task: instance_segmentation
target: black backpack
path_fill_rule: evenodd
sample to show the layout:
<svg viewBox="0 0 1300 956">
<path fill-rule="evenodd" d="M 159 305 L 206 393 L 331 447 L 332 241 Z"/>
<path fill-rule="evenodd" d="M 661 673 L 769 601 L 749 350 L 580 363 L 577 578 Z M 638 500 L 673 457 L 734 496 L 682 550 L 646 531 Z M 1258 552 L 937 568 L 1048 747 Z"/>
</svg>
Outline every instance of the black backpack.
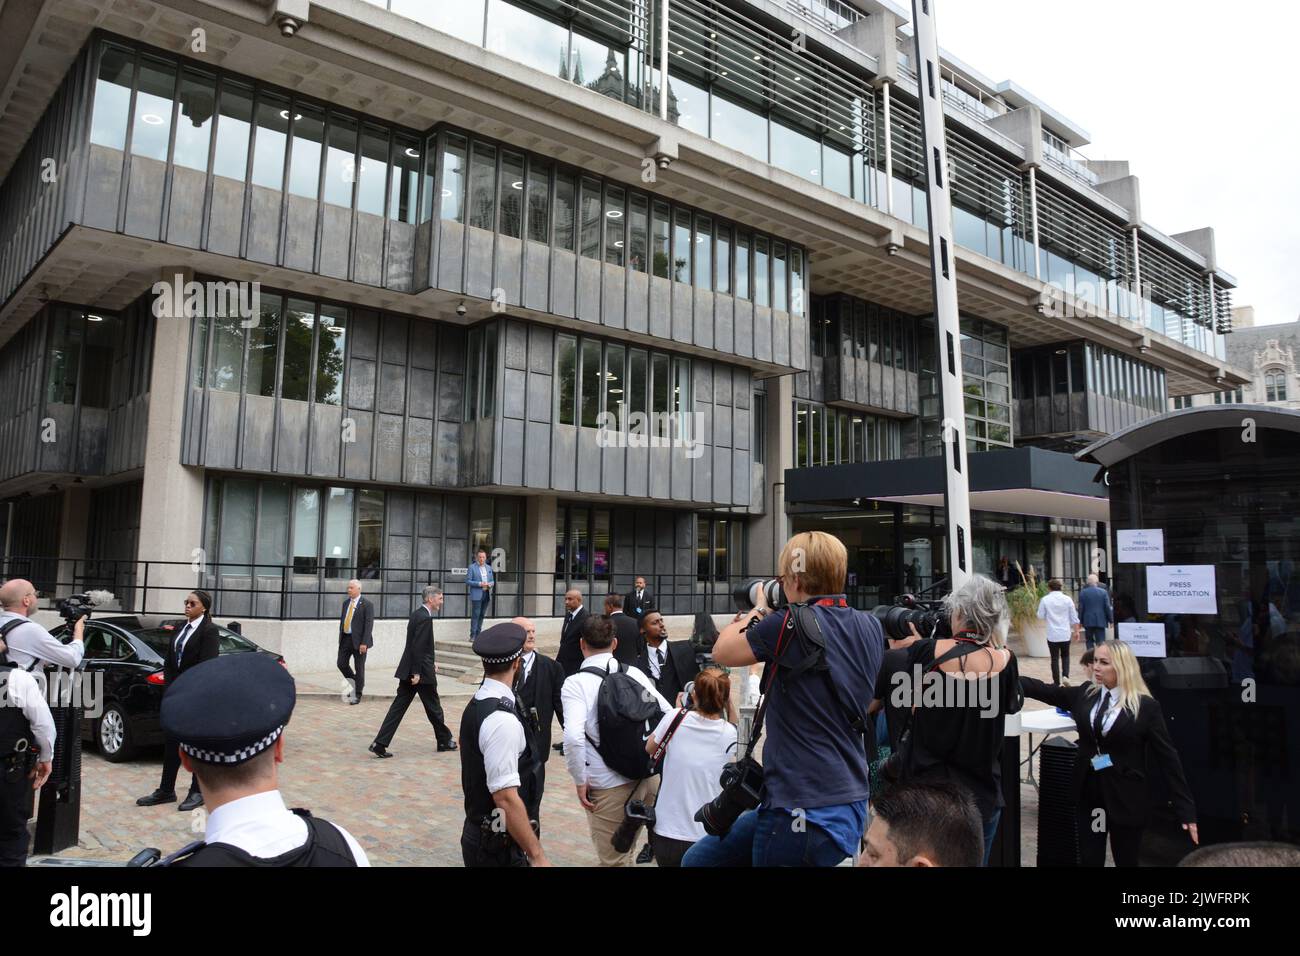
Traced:
<svg viewBox="0 0 1300 956">
<path fill-rule="evenodd" d="M 610 672 L 601 668 L 584 668 L 579 672 L 597 675 L 602 681 L 596 704 L 600 743 L 596 744 L 588 738 L 609 768 L 632 780 L 642 780 L 654 774 L 653 762 L 645 747 L 646 741 L 664 714 L 656 697 L 628 673 L 628 666 L 620 661 L 617 672 Z"/>
</svg>

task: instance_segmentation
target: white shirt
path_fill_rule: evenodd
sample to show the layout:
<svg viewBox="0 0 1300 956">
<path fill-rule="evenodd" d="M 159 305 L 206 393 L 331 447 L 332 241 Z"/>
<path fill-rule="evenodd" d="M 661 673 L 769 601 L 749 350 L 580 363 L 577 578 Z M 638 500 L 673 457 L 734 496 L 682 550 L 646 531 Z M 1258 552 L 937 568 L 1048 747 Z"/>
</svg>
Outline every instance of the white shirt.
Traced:
<svg viewBox="0 0 1300 956">
<path fill-rule="evenodd" d="M 655 806 L 655 834 L 672 839 L 693 842 L 706 836 L 703 825 L 694 821 L 694 813 L 720 793 L 719 777 L 723 766 L 730 760 L 737 741 L 737 727 L 724 719 L 708 719 L 691 710 L 670 738 L 663 760 L 662 780 Z M 666 713 L 652 735 L 661 743 L 678 711 Z"/>
<path fill-rule="evenodd" d="M 503 710 L 497 710 L 488 715 L 479 727 L 478 746 L 484 760 L 488 789 L 491 794 L 510 787 L 518 788 L 521 782 L 518 770 L 519 759 L 527 746 L 525 729 L 516 716 Z M 491 678 L 484 678 L 483 683 L 474 695 L 474 700 L 495 699 L 508 699 L 513 705 L 515 698 L 510 686 Z"/>
<path fill-rule="evenodd" d="M 48 762 L 52 760 L 56 731 L 51 711 L 38 682 L 31 674 L 15 667 L 8 670 L 8 680 L 3 694 L 0 694 L 0 706 L 17 706 L 30 723 L 32 738 L 29 742 L 38 748 L 38 762 Z"/>
<path fill-rule="evenodd" d="M 65 645 L 38 623 L 13 612 L 0 612 L 0 626 L 12 619 L 26 620 L 25 624 L 14 628 L 5 639 L 8 649 L 8 656 L 18 667 L 25 671 L 36 661 L 44 661 L 62 668 L 74 669 L 81 663 L 84 653 L 84 644 L 80 641 L 71 641 Z"/>
<path fill-rule="evenodd" d="M 351 624 L 348 620 L 348 615 L 349 609 L 345 607 L 342 620 L 348 622 L 348 626 L 342 632 L 349 635 L 352 633 Z M 360 598 L 359 594 L 357 598 L 349 598 L 349 603 L 353 617 L 355 621 L 355 616 L 356 608 Z"/>
<path fill-rule="evenodd" d="M 278 789 L 237 799 L 214 809 L 208 814 L 204 839 L 207 844 L 222 843 L 234 846 L 261 859 L 274 858 L 304 845 L 308 838 L 307 822 L 287 808 Z M 366 854 L 351 834 L 336 824 L 331 824 L 339 830 L 347 843 L 358 866 L 370 867 Z"/>
<path fill-rule="evenodd" d="M 200 615 L 199 617 L 183 625 L 175 640 L 175 654 L 178 667 L 185 647 L 193 638 L 202 625 L 205 615 Z"/>
<path fill-rule="evenodd" d="M 660 679 L 661 673 L 661 667 L 667 656 L 666 645 L 667 641 L 661 641 L 657 647 L 651 645 L 647 641 L 646 651 L 652 678 L 656 681 Z"/>
<path fill-rule="evenodd" d="M 536 651 L 531 651 L 524 655 L 523 662 L 523 675 L 521 683 L 526 683 L 529 678 L 536 659 Z"/>
<path fill-rule="evenodd" d="M 1079 624 L 1079 617 L 1073 600 L 1062 591 L 1050 591 L 1040 600 L 1037 611 L 1038 618 L 1046 621 L 1047 629 L 1047 640 L 1051 642 L 1070 641 L 1073 625 Z"/>
<path fill-rule="evenodd" d="M 1122 708 L 1120 690 L 1118 685 L 1108 691 L 1105 687 L 1101 687 L 1101 693 L 1097 694 L 1096 702 L 1089 712 L 1089 726 L 1093 726 L 1098 710 L 1101 706 L 1106 694 L 1110 695 L 1106 715 L 1103 719 L 1102 728 L 1103 735 L 1108 734 L 1113 726 Z"/>
<path fill-rule="evenodd" d="M 561 693 L 564 716 L 564 755 L 567 768 L 576 785 L 588 784 L 599 791 L 632 782 L 606 765 L 594 746 L 588 746 L 588 736 L 593 744 L 600 743 L 596 704 L 603 681 L 597 676 L 579 671 L 565 679 Z M 664 713 L 675 710 L 659 693 L 650 678 L 636 667 L 629 667 L 627 673 L 655 697 Z M 616 671 L 618 665 L 610 651 L 587 657 L 580 667 Z"/>
</svg>

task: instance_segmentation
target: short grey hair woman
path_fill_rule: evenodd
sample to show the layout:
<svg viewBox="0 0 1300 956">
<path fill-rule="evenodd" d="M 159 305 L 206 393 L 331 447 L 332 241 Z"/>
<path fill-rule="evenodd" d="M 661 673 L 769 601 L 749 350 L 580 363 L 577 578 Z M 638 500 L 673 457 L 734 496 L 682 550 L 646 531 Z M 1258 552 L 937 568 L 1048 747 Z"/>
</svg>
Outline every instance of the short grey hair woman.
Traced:
<svg viewBox="0 0 1300 956">
<path fill-rule="evenodd" d="M 963 634 L 997 649 L 1005 648 L 1010 622 L 1010 615 L 1004 588 L 993 579 L 977 574 L 969 577 L 966 582 L 947 596 L 942 605 L 949 616 L 953 635 L 957 636 Z"/>
</svg>

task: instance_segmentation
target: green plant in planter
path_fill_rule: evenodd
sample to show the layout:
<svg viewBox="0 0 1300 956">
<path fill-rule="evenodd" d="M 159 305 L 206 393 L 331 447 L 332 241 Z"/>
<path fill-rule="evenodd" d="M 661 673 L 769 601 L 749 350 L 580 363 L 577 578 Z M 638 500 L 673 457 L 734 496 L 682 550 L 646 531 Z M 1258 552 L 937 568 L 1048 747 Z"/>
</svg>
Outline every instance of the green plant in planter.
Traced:
<svg viewBox="0 0 1300 956">
<path fill-rule="evenodd" d="M 1007 591 L 1006 597 L 1012 622 L 1016 628 L 1022 630 L 1028 625 L 1032 625 L 1037 619 L 1038 602 L 1048 593 L 1048 585 L 1037 578 L 1036 569 L 1031 565 L 1027 577 L 1017 561 L 1014 566 L 1021 579 L 1021 584 Z"/>
</svg>

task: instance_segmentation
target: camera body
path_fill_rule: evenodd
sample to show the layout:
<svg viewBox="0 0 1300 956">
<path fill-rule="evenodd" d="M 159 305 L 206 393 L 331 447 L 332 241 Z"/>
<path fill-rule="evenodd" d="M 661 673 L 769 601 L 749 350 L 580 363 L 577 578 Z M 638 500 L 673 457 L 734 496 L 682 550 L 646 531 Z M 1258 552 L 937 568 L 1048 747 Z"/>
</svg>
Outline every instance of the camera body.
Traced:
<svg viewBox="0 0 1300 956">
<path fill-rule="evenodd" d="M 113 601 L 115 597 L 112 592 L 100 590 L 92 590 L 58 600 L 55 604 L 55 609 L 64 620 L 71 624 L 84 615 L 89 620 L 94 607 Z"/>
<path fill-rule="evenodd" d="M 788 600 L 778 579 L 751 578 L 741 583 L 733 592 L 733 599 L 739 611 L 748 613 L 761 603 L 771 610 L 781 609 L 787 606 Z"/>
<path fill-rule="evenodd" d="M 653 805 L 648 806 L 641 800 L 631 800 L 624 806 L 624 819 L 611 838 L 611 845 L 617 853 L 626 853 L 632 848 L 641 827 L 653 828 L 655 821 L 655 811 Z"/>
<path fill-rule="evenodd" d="M 949 617 L 942 608 L 942 601 L 922 601 L 909 593 L 899 597 L 895 604 L 877 606 L 870 611 L 880 622 L 886 637 L 893 640 L 902 640 L 912 636 L 908 624 L 913 625 L 922 638 L 947 638 L 952 636 Z"/>
</svg>

